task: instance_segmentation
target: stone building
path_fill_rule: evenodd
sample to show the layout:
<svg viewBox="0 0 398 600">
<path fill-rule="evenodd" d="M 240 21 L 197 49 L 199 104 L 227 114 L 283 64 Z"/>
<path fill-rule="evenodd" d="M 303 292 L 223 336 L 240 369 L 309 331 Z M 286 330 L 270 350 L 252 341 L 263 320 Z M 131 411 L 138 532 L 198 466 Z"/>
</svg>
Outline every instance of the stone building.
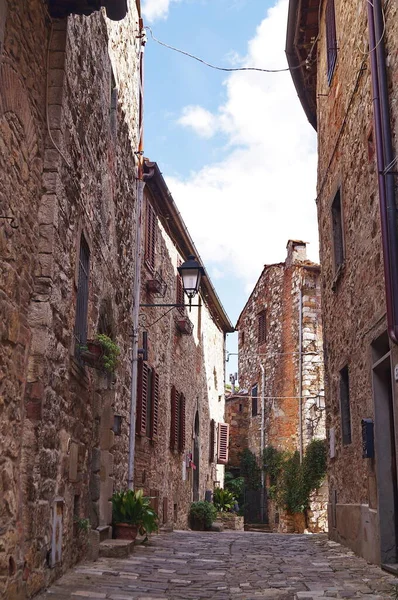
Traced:
<svg viewBox="0 0 398 600">
<path fill-rule="evenodd" d="M 286 51 L 296 89 L 310 123 L 316 128 L 318 136 L 318 172 L 317 201 L 322 271 L 322 297 L 325 344 L 327 431 L 330 447 L 329 472 L 329 529 L 331 538 L 347 545 L 370 562 L 396 564 L 398 559 L 397 522 L 397 434 L 396 388 L 398 293 L 396 198 L 396 162 L 398 126 L 398 7 L 396 2 L 373 1 L 353 4 L 338 0 L 323 2 L 290 0 Z"/>
<path fill-rule="evenodd" d="M 306 259 L 306 243 L 299 241 L 290 240 L 287 245 L 287 257 L 285 262 L 265 266 L 235 326 L 239 333 L 239 383 L 241 394 L 227 400 L 227 414 L 235 413 L 229 422 L 234 433 L 233 422 L 244 420 L 247 425 L 246 434 L 246 446 L 260 459 L 264 447 L 272 446 L 280 450 L 299 451 L 302 456 L 308 443 L 314 438 L 324 439 L 325 432 L 322 330 L 320 292 L 320 266 Z M 271 525 L 275 525 L 275 507 L 269 502 L 269 517 Z M 285 526 L 284 519 L 280 518 L 277 528 L 282 531 Z M 235 441 L 231 441 L 231 448 L 235 446 Z M 245 440 L 239 440 L 241 446 Z M 232 410 L 237 405 L 239 410 Z"/>
<path fill-rule="evenodd" d="M 191 255 L 198 257 L 198 253 L 156 163 L 145 162 L 146 177 L 141 285 L 140 342 L 142 347 L 144 332 L 148 343 L 147 360 L 141 359 L 139 363 L 139 394 L 137 400 L 137 434 L 135 458 L 135 483 L 153 497 L 162 524 L 166 527 L 186 528 L 189 506 L 192 501 L 204 499 L 206 490 L 213 490 L 215 485 L 223 485 L 223 473 L 227 455 L 228 429 L 224 423 L 225 398 L 224 394 L 225 374 L 224 362 L 226 333 L 232 332 L 233 328 L 208 277 L 202 279 L 200 294 L 194 298 L 191 310 L 183 306 L 176 308 L 170 307 L 173 303 L 184 304 L 182 282 L 176 268 Z M 146 392 L 150 386 L 153 390 L 152 394 Z"/>
</svg>

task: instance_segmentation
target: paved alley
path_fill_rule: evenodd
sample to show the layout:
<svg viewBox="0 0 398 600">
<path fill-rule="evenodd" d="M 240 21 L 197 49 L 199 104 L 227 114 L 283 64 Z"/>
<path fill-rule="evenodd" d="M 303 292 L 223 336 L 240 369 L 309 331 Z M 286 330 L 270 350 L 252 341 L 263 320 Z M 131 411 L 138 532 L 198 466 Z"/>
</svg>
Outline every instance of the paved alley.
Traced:
<svg viewBox="0 0 398 600">
<path fill-rule="evenodd" d="M 284 535 L 242 532 L 204 533 L 181 532 L 152 536 L 149 545 L 136 547 L 132 555 L 125 559 L 100 558 L 97 562 L 83 564 L 71 571 L 39 598 L 41 600 L 89 598 L 93 600 L 256 600 L 260 599 L 281 600 L 315 600 L 321 598 L 363 598 L 367 600 L 377 600 L 392 597 L 392 584 L 398 580 L 358 557 L 342 546 L 328 540 L 325 535 Z"/>
</svg>

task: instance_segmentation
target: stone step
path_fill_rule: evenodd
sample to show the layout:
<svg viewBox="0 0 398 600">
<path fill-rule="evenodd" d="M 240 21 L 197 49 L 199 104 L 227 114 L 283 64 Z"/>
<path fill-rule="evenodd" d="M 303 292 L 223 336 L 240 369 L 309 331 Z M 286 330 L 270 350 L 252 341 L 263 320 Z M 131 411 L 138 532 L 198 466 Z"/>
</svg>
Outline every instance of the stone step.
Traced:
<svg viewBox="0 0 398 600">
<path fill-rule="evenodd" d="M 109 558 L 123 558 L 128 557 L 133 550 L 134 546 L 134 541 L 130 540 L 111 539 L 107 539 L 102 541 L 99 545 L 99 556 Z"/>
<path fill-rule="evenodd" d="M 257 532 L 272 533 L 272 531 L 269 524 L 260 523 L 258 524 L 245 524 L 244 526 L 244 530 L 246 531 Z"/>
<path fill-rule="evenodd" d="M 97 530 L 99 533 L 100 539 L 100 543 L 101 542 L 105 540 L 111 539 L 112 535 L 112 530 L 111 526 L 107 525 L 97 526 Z"/>
</svg>

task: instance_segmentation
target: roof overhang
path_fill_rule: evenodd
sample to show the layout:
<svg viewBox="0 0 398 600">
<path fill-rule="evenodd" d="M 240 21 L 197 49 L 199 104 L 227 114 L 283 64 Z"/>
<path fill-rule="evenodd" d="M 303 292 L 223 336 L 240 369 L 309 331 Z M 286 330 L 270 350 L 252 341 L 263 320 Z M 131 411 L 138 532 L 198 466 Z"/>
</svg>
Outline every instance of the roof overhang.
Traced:
<svg viewBox="0 0 398 600">
<path fill-rule="evenodd" d="M 144 166 L 145 180 L 157 208 L 158 217 L 176 245 L 178 250 L 185 260 L 190 255 L 194 255 L 203 266 L 203 263 L 178 209 L 169 190 L 157 163 L 145 160 Z M 233 326 L 223 307 L 219 298 L 212 284 L 209 276 L 204 267 L 205 275 L 201 281 L 201 295 L 213 318 L 218 327 L 225 333 L 231 333 L 235 331 Z"/>
<path fill-rule="evenodd" d="M 94 12 L 100 10 L 101 7 L 105 7 L 108 18 L 115 21 L 119 21 L 125 17 L 128 11 L 127 0 L 48 0 L 50 15 L 55 18 L 63 18 L 71 14 L 76 14 L 88 16 Z"/>
<path fill-rule="evenodd" d="M 286 55 L 291 74 L 298 96 L 309 121 L 312 126 L 317 130 L 316 92 L 317 78 L 316 47 L 313 48 L 319 29 L 319 13 L 321 0 L 290 0 L 289 4 L 286 47 Z M 314 52 L 308 61 L 309 55 L 312 48 Z"/>
</svg>

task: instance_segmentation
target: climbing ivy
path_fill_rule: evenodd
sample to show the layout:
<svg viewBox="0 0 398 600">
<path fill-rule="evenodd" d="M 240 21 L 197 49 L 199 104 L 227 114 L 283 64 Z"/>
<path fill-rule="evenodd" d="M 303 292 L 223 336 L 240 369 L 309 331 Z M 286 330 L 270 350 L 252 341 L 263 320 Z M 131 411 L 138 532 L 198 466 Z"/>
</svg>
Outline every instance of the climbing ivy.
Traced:
<svg viewBox="0 0 398 600">
<path fill-rule="evenodd" d="M 258 465 L 257 460 L 255 454 L 246 448 L 240 454 L 240 475 L 244 478 L 246 487 L 248 489 L 255 490 L 261 488 L 261 470 Z"/>
<path fill-rule="evenodd" d="M 298 452 L 291 453 L 280 451 L 271 446 L 264 449 L 263 460 L 263 467 L 269 478 L 268 496 L 290 513 L 304 512 L 308 507 L 311 493 L 319 487 L 326 474 L 327 464 L 326 444 L 324 440 L 313 440 L 308 446 L 301 465 Z"/>
</svg>

